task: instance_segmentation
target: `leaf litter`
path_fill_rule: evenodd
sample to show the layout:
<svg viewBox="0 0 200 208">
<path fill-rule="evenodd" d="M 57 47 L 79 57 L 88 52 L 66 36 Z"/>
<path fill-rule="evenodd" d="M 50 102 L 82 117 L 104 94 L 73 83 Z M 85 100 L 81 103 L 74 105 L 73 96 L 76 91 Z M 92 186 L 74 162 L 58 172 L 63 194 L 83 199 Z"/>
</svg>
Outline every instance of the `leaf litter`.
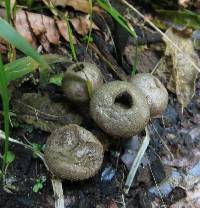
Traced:
<svg viewBox="0 0 200 208">
<path fill-rule="evenodd" d="M 84 12 L 85 13 L 89 13 L 90 9 L 89 1 L 87 0 L 51 0 L 51 4 L 53 4 L 53 6 L 60 6 L 64 7 L 69 6 L 73 8 L 78 11 Z M 94 6 L 92 11 L 99 12 L 101 11 L 99 7 L 98 6 Z M 50 6 L 50 2 L 47 0 L 41 0 L 48 6 Z"/>
<path fill-rule="evenodd" d="M 169 58 L 167 62 L 166 60 L 167 66 L 167 71 L 169 72 L 170 76 L 170 80 L 168 84 L 168 89 L 171 91 L 176 93 L 178 101 L 182 104 L 182 108 L 185 108 L 189 103 L 193 96 L 195 92 L 195 85 L 198 73 L 195 67 L 191 64 L 191 60 L 198 66 L 200 66 L 199 59 L 197 54 L 194 49 L 191 39 L 182 37 L 171 29 L 166 30 L 166 35 L 177 44 L 177 45 L 182 51 L 183 52 L 178 51 L 175 47 L 164 38 L 164 40 L 166 44 L 165 56 Z"/>
<path fill-rule="evenodd" d="M 178 68 L 183 66 L 178 62 L 184 57 L 183 54 L 179 54 L 175 52 L 170 51 L 168 55 L 166 56 L 170 56 L 172 60 L 171 60 L 173 64 L 173 69 L 169 72 L 173 72 L 170 78 L 171 81 L 174 85 L 171 86 L 171 91 L 176 92 L 180 103 L 184 106 L 183 104 L 188 105 L 182 102 L 185 97 L 188 99 L 186 103 L 189 101 L 194 93 L 194 87 L 188 86 L 189 85 L 195 85 L 196 77 L 195 73 L 192 72 L 192 76 L 187 77 L 186 74 L 184 77 L 183 72 L 189 73 L 188 70 L 181 70 Z M 46 50 L 49 50 L 49 45 L 52 44 L 59 44 L 59 41 L 60 35 L 64 37 L 64 39 L 68 41 L 69 40 L 67 30 L 65 25 L 65 21 L 62 21 L 62 23 L 59 28 L 58 24 L 61 22 L 58 19 L 55 23 L 55 21 L 51 21 L 52 18 L 48 19 L 44 19 L 52 26 L 55 25 L 55 28 L 56 28 L 59 35 L 55 38 L 56 34 L 54 30 L 50 31 L 48 31 L 50 35 L 52 31 L 53 36 L 48 36 L 47 32 L 48 28 L 38 27 L 34 33 L 34 36 L 38 36 L 37 37 L 36 43 L 38 39 Z M 72 24 L 77 33 L 83 35 L 87 34 L 86 24 L 85 23 L 83 24 L 79 22 L 81 18 L 75 18 L 78 26 L 79 26 L 78 30 L 75 25 Z M 80 1 L 74 0 L 76 1 L 52 1 L 56 4 L 54 5 L 67 6 L 71 6 L 73 7 L 78 10 L 76 4 L 76 3 Z M 34 31 L 34 27 L 31 26 L 35 24 L 35 22 L 31 23 L 29 19 L 28 18 L 28 23 L 31 27 L 32 31 L 30 32 Z M 189 62 L 185 61 L 189 69 L 189 64 L 192 64 Z M 69 2 L 74 2 L 72 6 Z M 173 59 L 172 55 L 176 55 L 175 59 L 174 57 Z M 169 38 L 173 40 L 172 36 Z M 184 86 L 179 86 L 183 84 L 184 82 Z M 27 12 L 26 13 L 27 18 L 29 15 L 28 16 Z M 176 45 L 180 46 L 177 42 Z M 85 27 L 82 30 L 81 27 Z M 190 193 L 190 190 L 187 192 Z M 40 16 L 44 16 L 46 15 L 42 15 Z M 87 18 L 87 14 L 85 17 Z M 86 29 L 85 31 L 83 30 Z M 58 38 L 58 43 L 57 41 Z M 185 78 L 190 78 L 188 79 Z"/>
<path fill-rule="evenodd" d="M 45 50 L 46 51 L 50 51 L 50 44 L 57 45 L 60 43 L 60 39 L 61 35 L 68 43 L 69 41 L 69 37 L 67 28 L 67 24 L 65 20 L 54 20 L 54 18 L 48 17 L 48 16 L 36 13 L 29 12 L 21 9 L 16 10 L 16 16 L 14 21 L 14 25 L 16 29 L 22 36 L 26 38 L 26 40 L 35 48 L 39 47 L 38 46 L 38 40 Z M 83 35 L 83 36 L 88 34 L 90 29 L 90 20 L 88 15 L 81 15 L 81 16 L 70 19 L 70 21 L 75 30 L 78 34 Z M 5 42 L 1 41 L 1 38 L 0 41 L 1 46 L 0 48 L 2 51 L 5 50 L 3 46 Z M 99 29 L 93 22 L 92 25 L 92 29 L 99 30 Z M 5 14 L 0 8 L 0 16 L 4 18 Z M 76 43 L 75 37 L 74 39 L 74 43 Z"/>
</svg>

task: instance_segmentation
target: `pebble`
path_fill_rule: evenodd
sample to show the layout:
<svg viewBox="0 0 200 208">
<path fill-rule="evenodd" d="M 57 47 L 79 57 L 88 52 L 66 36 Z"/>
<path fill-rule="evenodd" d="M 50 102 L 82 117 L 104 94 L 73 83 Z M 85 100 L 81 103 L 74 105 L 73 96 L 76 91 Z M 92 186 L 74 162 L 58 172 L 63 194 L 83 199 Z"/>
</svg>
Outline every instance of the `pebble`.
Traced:
<svg viewBox="0 0 200 208">
<path fill-rule="evenodd" d="M 197 127 L 193 128 L 193 129 L 189 131 L 189 135 L 190 135 L 192 140 L 195 141 L 196 140 L 200 140 L 200 127 Z"/>
<path fill-rule="evenodd" d="M 106 182 L 104 181 L 108 182 L 112 180 L 116 173 L 116 169 L 112 168 L 114 167 L 108 166 L 110 167 L 106 167 L 102 173 L 101 176 L 101 181 Z"/>
</svg>

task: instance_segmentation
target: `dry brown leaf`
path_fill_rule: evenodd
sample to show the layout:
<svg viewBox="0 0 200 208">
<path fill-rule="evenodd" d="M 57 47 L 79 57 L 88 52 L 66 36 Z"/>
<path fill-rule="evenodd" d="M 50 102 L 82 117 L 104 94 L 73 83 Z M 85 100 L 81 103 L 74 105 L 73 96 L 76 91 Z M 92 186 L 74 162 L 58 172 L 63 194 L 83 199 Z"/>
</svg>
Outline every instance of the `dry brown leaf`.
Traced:
<svg viewBox="0 0 200 208">
<path fill-rule="evenodd" d="M 32 30 L 35 35 L 36 36 L 37 36 L 41 44 L 47 52 L 48 51 L 50 50 L 50 45 L 45 34 L 46 32 L 46 30 L 43 24 L 43 20 L 42 15 L 34 13 L 30 13 L 32 12 L 28 13 L 27 12 L 27 16 Z"/>
<path fill-rule="evenodd" d="M 179 5 L 180 5 L 184 7 L 187 7 L 190 2 L 190 0 L 180 0 L 178 1 Z"/>
<path fill-rule="evenodd" d="M 6 47 L 2 44 L 0 42 L 0 53 L 5 53 L 7 51 L 7 47 Z"/>
<path fill-rule="evenodd" d="M 89 13 L 89 1 L 87 0 L 51 0 L 51 3 L 56 6 L 61 6 L 66 7 L 64 6 L 69 6 L 75 9 L 76 10 L 86 13 Z M 99 7 L 95 6 L 93 7 L 93 11 L 99 12 L 101 11 Z M 49 0 L 41 0 L 48 6 L 50 6 L 50 4 Z"/>
<path fill-rule="evenodd" d="M 84 16 L 73 18 L 70 20 L 73 26 L 77 33 L 81 35 L 85 35 L 88 34 L 90 27 L 90 22 L 89 15 L 86 15 Z M 93 22 L 92 25 L 92 29 L 99 30 L 99 29 Z"/>
<path fill-rule="evenodd" d="M 60 36 L 54 20 L 55 19 L 42 15 L 43 23 L 44 26 L 46 30 L 46 34 L 47 38 L 48 39 L 50 43 L 54 44 L 58 44 L 59 42 L 59 36 Z"/>
<path fill-rule="evenodd" d="M 165 55 L 169 58 L 170 58 L 171 63 L 169 63 L 168 70 L 169 70 L 171 75 L 170 80 L 169 84 L 168 82 L 168 87 L 172 92 L 175 91 L 177 95 L 178 100 L 181 104 L 183 108 L 187 106 L 189 103 L 195 92 L 195 83 L 197 76 L 197 71 L 191 63 L 190 59 L 191 60 L 198 66 L 200 65 L 198 56 L 195 51 L 193 47 L 192 41 L 191 39 L 182 37 L 172 31 L 172 29 L 167 29 L 166 34 L 182 51 L 182 53 L 177 50 L 173 45 L 166 40 L 164 38 L 164 40 L 166 44 L 166 48 Z M 175 85 L 175 90 L 174 88 Z"/>
<path fill-rule="evenodd" d="M 193 167 L 200 159 L 200 149 L 198 148 L 193 148 L 190 153 L 190 155 L 182 156 L 174 156 L 176 157 L 172 160 L 170 159 L 168 155 L 162 157 L 162 163 L 167 166 L 179 168 L 183 168 L 183 169 L 187 170 Z"/>
<path fill-rule="evenodd" d="M 10 2 L 11 10 L 13 10 L 16 2 L 16 0 L 11 0 Z"/>
<path fill-rule="evenodd" d="M 27 13 L 29 22 L 32 30 L 33 32 L 36 36 L 41 36 L 39 35 L 45 34 L 46 30 L 44 27 L 42 17 L 42 15 L 30 12 Z M 18 12 L 17 13 L 18 15 Z"/>
<path fill-rule="evenodd" d="M 66 21 L 62 20 L 58 20 L 56 21 L 59 31 L 65 40 L 69 42 L 69 37 L 67 25 Z M 74 37 L 73 39 L 73 43 L 76 44 L 76 41 Z"/>
<path fill-rule="evenodd" d="M 1 16 L 4 20 L 6 16 L 5 13 L 5 9 L 1 9 L 0 7 L 0 18 Z"/>
<path fill-rule="evenodd" d="M 8 47 L 7 43 L 4 39 L 0 37 L 0 53 L 5 53 L 6 52 Z"/>
<path fill-rule="evenodd" d="M 37 42 L 35 37 L 31 31 L 30 28 L 26 15 L 25 11 L 21 10 L 18 10 L 16 14 L 16 17 L 14 23 L 16 30 L 24 37 L 25 37 L 28 42 L 32 44 L 31 45 L 35 48 L 37 47 Z"/>
<path fill-rule="evenodd" d="M 57 20 L 57 21 L 52 18 L 45 15 L 37 14 L 38 13 L 27 12 L 24 10 L 20 9 L 16 11 L 16 16 L 14 21 L 14 25 L 17 31 L 24 37 L 25 37 L 28 42 L 35 48 L 37 47 L 37 39 L 46 51 L 50 51 L 50 44 L 54 44 L 55 45 L 59 44 L 60 34 L 64 39 L 69 42 L 69 37 L 68 32 L 67 25 L 66 21 L 62 20 Z M 90 26 L 90 22 L 89 17 L 88 15 L 82 15 L 84 16 L 77 17 L 70 20 L 76 32 L 81 35 L 85 35 L 88 34 Z M 0 9 L 0 14 L 4 19 L 5 17 L 5 9 Z M 92 25 L 92 29 L 99 30 L 99 29 L 93 22 Z M 74 42 L 75 45 L 77 41 L 73 38 Z M 1 46 L 1 50 L 3 50 L 3 46 Z M 3 43 L 1 39 L 0 43 Z"/>
<path fill-rule="evenodd" d="M 197 183 L 194 187 L 186 191 L 187 197 L 181 200 L 170 206 L 170 208 L 198 208 L 200 207 L 200 183 Z"/>
</svg>

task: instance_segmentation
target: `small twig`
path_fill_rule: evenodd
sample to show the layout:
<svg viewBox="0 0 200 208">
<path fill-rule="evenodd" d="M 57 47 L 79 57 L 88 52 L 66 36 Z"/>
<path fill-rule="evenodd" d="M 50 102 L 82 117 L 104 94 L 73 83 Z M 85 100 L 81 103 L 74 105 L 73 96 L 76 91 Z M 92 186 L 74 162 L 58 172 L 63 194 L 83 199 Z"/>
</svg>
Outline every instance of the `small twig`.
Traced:
<svg viewBox="0 0 200 208">
<path fill-rule="evenodd" d="M 170 155 L 170 156 L 173 161 L 174 157 L 172 153 L 167 145 L 159 133 L 155 127 L 153 123 L 152 124 L 153 128 L 156 133 L 158 136 L 161 142 Z"/>
<path fill-rule="evenodd" d="M 122 202 L 123 208 L 126 208 L 126 206 L 124 194 L 122 194 Z"/>
<path fill-rule="evenodd" d="M 121 80 L 126 81 L 127 81 L 127 77 L 124 71 L 120 72 L 119 73 L 119 68 L 115 65 L 114 65 L 110 62 L 108 57 L 106 57 L 103 55 L 102 54 L 98 48 L 93 44 L 90 44 L 91 49 L 93 49 L 93 51 L 97 53 L 97 54 L 110 68 L 114 73 L 115 71 L 115 73 Z"/>
<path fill-rule="evenodd" d="M 131 10 L 132 10 L 146 22 L 153 28 L 158 32 L 170 43 L 181 53 L 183 53 L 183 51 L 175 44 L 177 43 L 175 43 L 163 32 L 151 21 L 147 18 L 139 11 L 132 5 L 130 4 L 125 0 L 121 0 L 121 2 L 128 6 Z M 193 67 L 199 72 L 200 72 L 200 68 L 188 57 L 188 59 Z"/>
<path fill-rule="evenodd" d="M 151 73 L 153 75 L 155 71 L 156 71 L 158 67 L 161 63 L 162 61 L 162 57 L 156 64 L 156 65 L 153 69 Z"/>
<path fill-rule="evenodd" d="M 163 198 L 163 197 L 158 184 L 156 181 L 156 179 L 152 170 L 148 157 L 147 158 L 147 159 L 150 171 L 154 181 L 156 187 L 158 191 L 158 193 L 161 199 L 163 206 L 163 208 L 167 208 L 167 206 L 166 206 L 164 201 Z"/>
<path fill-rule="evenodd" d="M 146 135 L 143 141 L 141 146 L 140 147 L 139 151 L 138 151 L 134 161 L 131 167 L 131 169 L 128 175 L 127 179 L 125 183 L 124 191 L 127 195 L 128 193 L 130 188 L 132 184 L 132 183 L 137 171 L 143 157 L 149 144 L 150 140 L 149 132 L 147 126 L 145 129 Z"/>
</svg>

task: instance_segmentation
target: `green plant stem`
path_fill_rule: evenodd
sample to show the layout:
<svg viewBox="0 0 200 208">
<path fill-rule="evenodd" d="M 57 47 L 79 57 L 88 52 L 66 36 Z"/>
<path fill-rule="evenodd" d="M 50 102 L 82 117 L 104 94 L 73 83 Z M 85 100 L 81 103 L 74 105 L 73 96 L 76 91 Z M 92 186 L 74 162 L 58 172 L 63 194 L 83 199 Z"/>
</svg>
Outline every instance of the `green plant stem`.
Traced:
<svg viewBox="0 0 200 208">
<path fill-rule="evenodd" d="M 77 62 L 78 58 L 77 60 L 76 50 L 74 46 L 74 39 L 72 30 L 70 24 L 68 15 L 67 15 L 64 17 L 67 24 L 67 28 L 68 32 L 67 30 L 69 37 L 70 47 L 72 54 L 73 59 Z"/>
<path fill-rule="evenodd" d="M 89 4 L 89 14 L 90 20 L 89 31 L 87 43 L 86 49 L 86 53 L 87 51 L 91 37 L 92 29 L 92 23 L 93 9 L 92 10 L 93 6 L 92 0 L 88 0 Z"/>
<path fill-rule="evenodd" d="M 9 98 L 7 86 L 7 80 L 2 59 L 1 54 L 0 55 L 0 80 L 1 94 L 3 103 L 4 119 L 4 129 L 5 133 L 4 150 L 4 154 L 2 166 L 2 172 L 4 173 L 6 166 L 6 160 L 9 147 L 9 139 L 8 141 L 9 135 Z"/>
<path fill-rule="evenodd" d="M 49 69 L 50 71 L 50 67 L 38 52 L 35 51 L 25 38 L 20 35 L 13 27 L 0 17 L 0 37 L 1 37 L 21 51 L 35 60 L 40 63 L 41 70 L 40 71 L 41 78 L 44 82 L 45 83 L 47 82 L 48 72 Z"/>
<path fill-rule="evenodd" d="M 128 23 L 124 17 L 114 8 L 105 0 L 97 0 L 97 2 L 99 5 L 101 7 L 113 17 L 117 23 L 121 25 L 122 27 L 128 31 L 133 38 L 137 38 L 137 35 L 134 30 Z"/>
<path fill-rule="evenodd" d="M 6 17 L 9 24 L 11 21 L 11 13 L 10 0 L 5 0 L 6 10 Z"/>
</svg>

